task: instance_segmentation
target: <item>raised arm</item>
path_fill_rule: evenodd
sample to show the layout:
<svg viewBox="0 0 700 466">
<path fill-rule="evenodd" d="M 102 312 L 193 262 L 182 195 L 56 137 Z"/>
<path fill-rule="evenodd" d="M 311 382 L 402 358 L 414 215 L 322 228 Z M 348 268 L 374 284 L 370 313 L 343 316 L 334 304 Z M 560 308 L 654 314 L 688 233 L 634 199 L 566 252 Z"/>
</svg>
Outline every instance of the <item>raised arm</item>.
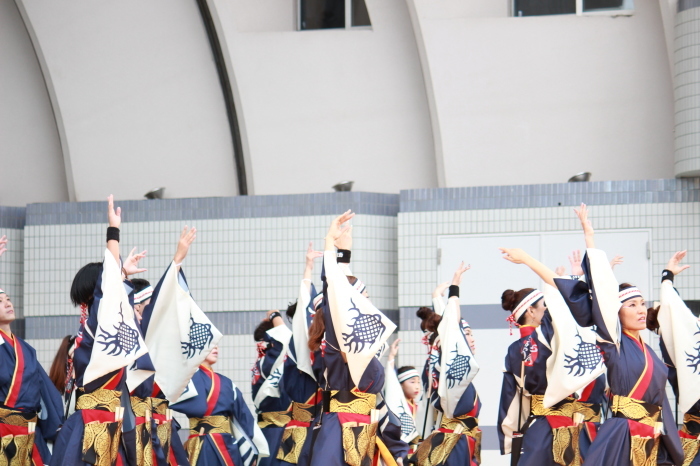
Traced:
<svg viewBox="0 0 700 466">
<path fill-rule="evenodd" d="M 332 221 L 325 238 L 325 251 L 335 251 L 336 249 L 335 243 L 339 240 L 342 235 L 348 231 L 351 227 L 347 223 L 356 215 L 349 210 L 337 217 Z"/>
<path fill-rule="evenodd" d="M 582 203 L 579 208 L 574 210 L 580 221 L 584 234 L 586 248 L 591 249 L 595 248 L 594 235 L 594 230 L 590 221 L 588 218 L 588 209 L 586 205 Z"/>
<path fill-rule="evenodd" d="M 312 278 L 312 274 L 314 267 L 314 260 L 323 257 L 323 252 L 313 250 L 313 243 L 309 242 L 305 258 L 305 268 L 304 270 L 303 281 L 306 287 L 307 292 L 310 293 L 311 291 Z M 308 303 L 304 303 L 305 306 Z"/>
<path fill-rule="evenodd" d="M 553 279 L 558 277 L 555 272 L 550 269 L 540 262 L 536 260 L 524 251 L 521 249 L 516 248 L 512 249 L 504 248 L 499 248 L 502 254 L 504 259 L 516 264 L 525 264 L 532 270 L 546 283 L 552 286 L 556 286 Z"/>
<path fill-rule="evenodd" d="M 114 257 L 115 261 L 119 264 L 120 260 L 119 241 L 119 230 L 121 222 L 121 208 L 117 207 L 115 211 L 114 206 L 114 198 L 112 194 L 108 198 L 108 218 L 109 226 L 107 234 L 107 248 Z"/>
<path fill-rule="evenodd" d="M 197 229 L 193 227 L 189 228 L 186 224 L 181 232 L 180 237 L 173 260 L 175 266 L 179 270 L 187 255 L 190 247 L 196 238 Z"/>
</svg>

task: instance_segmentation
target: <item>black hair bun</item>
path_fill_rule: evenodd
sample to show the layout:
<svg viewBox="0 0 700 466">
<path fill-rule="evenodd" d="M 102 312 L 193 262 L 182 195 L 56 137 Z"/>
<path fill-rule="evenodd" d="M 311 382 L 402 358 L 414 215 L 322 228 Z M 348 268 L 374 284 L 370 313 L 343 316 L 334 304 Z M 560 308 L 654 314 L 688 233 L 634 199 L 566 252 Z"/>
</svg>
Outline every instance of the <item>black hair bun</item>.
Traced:
<svg viewBox="0 0 700 466">
<path fill-rule="evenodd" d="M 517 303 L 516 300 L 516 293 L 513 289 L 508 289 L 503 292 L 501 297 L 501 301 L 502 307 L 505 311 L 512 312 L 515 308 Z"/>
</svg>

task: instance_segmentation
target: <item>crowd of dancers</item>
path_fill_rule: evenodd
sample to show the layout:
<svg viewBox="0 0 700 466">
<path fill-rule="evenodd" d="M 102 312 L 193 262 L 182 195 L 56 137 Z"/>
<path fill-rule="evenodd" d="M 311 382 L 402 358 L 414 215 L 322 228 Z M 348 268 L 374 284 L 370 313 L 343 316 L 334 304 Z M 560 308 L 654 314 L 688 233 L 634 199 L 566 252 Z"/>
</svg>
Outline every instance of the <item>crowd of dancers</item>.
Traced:
<svg viewBox="0 0 700 466">
<path fill-rule="evenodd" d="M 86 265 L 75 274 L 69 298 L 81 310 L 78 333 L 63 340 L 49 375 L 41 368 L 34 349 L 11 331 L 15 311 L 9 296 L 0 289 L 0 398 L 0 465 L 205 465 L 246 466 L 250 465 L 357 466 L 414 464 L 420 466 L 481 465 L 480 399 L 473 382 L 479 370 L 474 333 L 459 309 L 461 279 L 470 267 L 460 263 L 450 283 L 439 285 L 433 294 L 433 306 L 418 309 L 426 352 L 425 367 L 395 366 L 400 342 L 387 343 L 397 326 L 372 304 L 368 287 L 350 271 L 353 212 L 345 212 L 330 223 L 322 253 L 309 246 L 296 301 L 285 312 L 269 311 L 253 334 L 259 354 L 252 371 L 253 414 L 235 383 L 214 371 L 222 335 L 193 300 L 182 267 L 197 233 L 195 228 L 183 228 L 172 260 L 155 286 L 137 277 L 145 252 L 120 256 L 121 212 L 110 195 L 104 260 Z M 509 346 L 505 359 L 497 427 L 502 455 L 510 455 L 512 465 L 700 465 L 700 324 L 674 288 L 674 279 L 689 266 L 681 264 L 686 252 L 675 253 L 661 274 L 660 306 L 648 309 L 641 290 L 631 284 L 619 283 L 604 252 L 595 248 L 595 237 L 585 204 L 575 210 L 583 229 L 586 253 L 572 256 L 572 275 L 552 271 L 520 249 L 500 249 L 505 260 L 529 267 L 544 283 L 544 289 L 505 290 L 501 304 L 521 336 Z M 661 335 L 662 361 L 639 334 L 647 328 Z M 173 410 L 188 416 L 190 433 L 183 444 Z M 665 392 L 667 380 L 673 388 L 681 415 L 677 424 Z M 322 259 L 322 290 L 316 290 L 312 281 L 315 260 Z M 7 239 L 0 239 L 0 256 L 6 249 Z M 386 352 L 386 368 L 379 362 Z"/>
</svg>

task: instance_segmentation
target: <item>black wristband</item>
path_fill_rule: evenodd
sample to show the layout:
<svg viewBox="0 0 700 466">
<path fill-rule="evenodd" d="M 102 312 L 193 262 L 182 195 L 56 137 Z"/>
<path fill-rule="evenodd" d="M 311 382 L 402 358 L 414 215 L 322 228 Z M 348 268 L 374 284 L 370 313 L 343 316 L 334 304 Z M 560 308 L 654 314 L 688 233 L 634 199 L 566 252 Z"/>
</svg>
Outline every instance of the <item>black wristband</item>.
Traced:
<svg viewBox="0 0 700 466">
<path fill-rule="evenodd" d="M 670 270 L 666 269 L 664 269 L 661 275 L 661 279 L 662 283 L 664 280 L 670 280 L 673 284 L 674 280 L 674 275 Z"/>
<path fill-rule="evenodd" d="M 459 297 L 459 286 L 455 285 L 450 285 L 449 290 L 448 299 L 452 297 Z"/>
<path fill-rule="evenodd" d="M 107 233 L 106 237 L 107 241 L 114 240 L 118 242 L 120 241 L 120 232 L 119 228 L 113 227 L 112 228 L 111 226 L 107 228 Z"/>
<path fill-rule="evenodd" d="M 340 263 L 350 263 L 351 253 L 351 251 L 349 250 L 342 249 L 338 249 L 337 254 L 337 262 Z"/>
<path fill-rule="evenodd" d="M 273 312 L 269 317 L 270 322 L 271 322 L 275 319 L 273 318 L 280 317 L 280 318 L 282 317 L 280 312 Z"/>
</svg>

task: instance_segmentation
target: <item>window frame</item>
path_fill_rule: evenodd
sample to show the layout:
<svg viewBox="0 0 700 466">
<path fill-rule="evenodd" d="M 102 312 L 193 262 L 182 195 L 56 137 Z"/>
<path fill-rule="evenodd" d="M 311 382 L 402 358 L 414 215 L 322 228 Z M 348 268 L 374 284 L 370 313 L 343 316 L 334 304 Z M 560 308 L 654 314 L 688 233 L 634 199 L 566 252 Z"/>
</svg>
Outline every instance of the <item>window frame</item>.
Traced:
<svg viewBox="0 0 700 466">
<path fill-rule="evenodd" d="M 588 11 L 584 11 L 583 6 L 585 0 L 576 0 L 576 11 L 574 14 L 577 16 L 630 16 L 634 15 L 634 0 L 624 0 L 623 5 L 629 2 L 632 3 L 632 8 L 626 7 L 618 9 L 604 9 Z M 521 17 L 516 15 L 515 0 L 511 0 L 510 3 L 511 17 Z M 572 14 L 564 14 L 562 15 L 536 15 L 539 16 L 569 16 Z"/>
<path fill-rule="evenodd" d="M 296 0 L 295 4 L 296 6 L 296 27 L 297 31 L 307 31 L 330 30 L 371 30 L 373 25 L 352 26 L 352 0 L 344 0 L 345 18 L 345 24 L 343 28 L 330 28 L 326 29 L 322 28 L 312 29 L 306 29 L 302 28 L 302 0 Z"/>
</svg>

